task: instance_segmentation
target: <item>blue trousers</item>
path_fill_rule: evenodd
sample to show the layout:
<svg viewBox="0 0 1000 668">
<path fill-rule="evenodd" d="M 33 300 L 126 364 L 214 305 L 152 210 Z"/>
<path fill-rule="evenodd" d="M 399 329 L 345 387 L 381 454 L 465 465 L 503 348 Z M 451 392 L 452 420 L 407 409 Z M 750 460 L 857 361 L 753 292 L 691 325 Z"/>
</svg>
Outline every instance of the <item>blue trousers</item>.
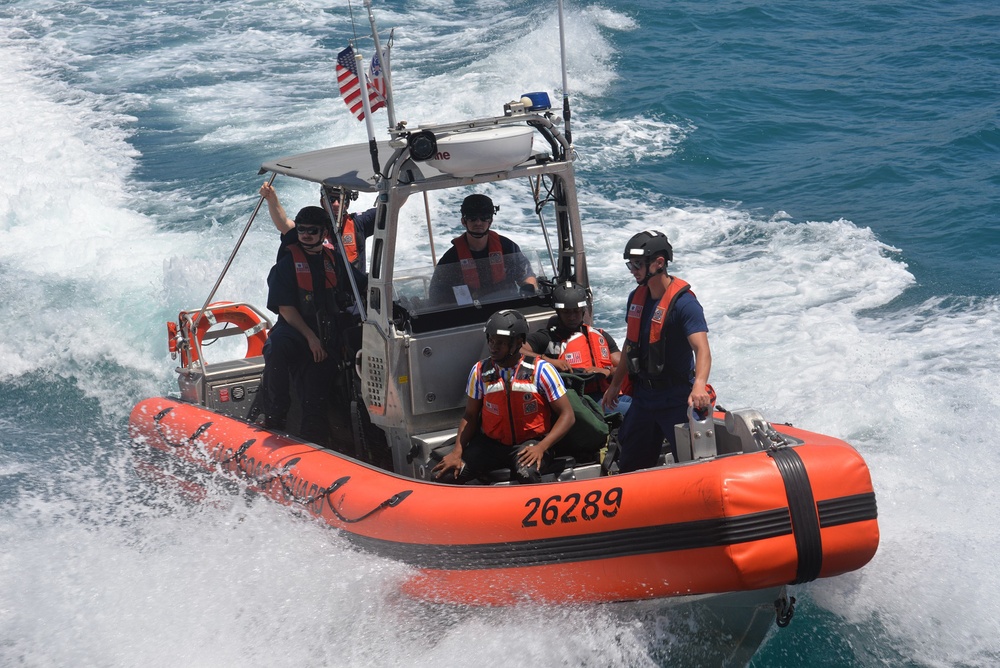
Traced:
<svg viewBox="0 0 1000 668">
<path fill-rule="evenodd" d="M 282 322 L 271 329 L 263 351 L 265 366 L 262 380 L 263 406 L 266 426 L 283 429 L 291 403 L 291 384 L 295 382 L 295 389 L 301 405 L 301 424 L 297 434 L 303 438 L 322 446 L 327 446 L 330 438 L 328 414 L 331 405 L 334 375 L 337 368 L 332 355 L 322 362 L 314 362 L 307 340 L 292 327 Z"/>
<path fill-rule="evenodd" d="M 661 389 L 652 389 L 636 386 L 633 391 L 631 405 L 626 412 L 618 434 L 620 447 L 619 468 L 622 473 L 656 466 L 664 439 L 669 442 L 671 453 L 676 461 L 676 445 L 673 425 L 687 422 L 687 402 L 691 388 L 679 385 Z"/>
</svg>

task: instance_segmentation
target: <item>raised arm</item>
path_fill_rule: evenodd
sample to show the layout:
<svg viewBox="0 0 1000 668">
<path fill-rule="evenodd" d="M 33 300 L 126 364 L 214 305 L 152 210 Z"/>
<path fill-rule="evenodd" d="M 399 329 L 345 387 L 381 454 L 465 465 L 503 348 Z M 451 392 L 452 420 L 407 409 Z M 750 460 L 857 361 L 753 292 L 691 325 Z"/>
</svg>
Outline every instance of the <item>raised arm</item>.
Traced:
<svg viewBox="0 0 1000 668">
<path fill-rule="evenodd" d="M 264 183 L 261 187 L 259 192 L 260 196 L 264 198 L 268 205 L 269 214 L 276 228 L 280 234 L 284 234 L 291 230 L 295 225 L 294 221 L 288 217 L 278 198 L 276 191 L 270 183 Z"/>
</svg>

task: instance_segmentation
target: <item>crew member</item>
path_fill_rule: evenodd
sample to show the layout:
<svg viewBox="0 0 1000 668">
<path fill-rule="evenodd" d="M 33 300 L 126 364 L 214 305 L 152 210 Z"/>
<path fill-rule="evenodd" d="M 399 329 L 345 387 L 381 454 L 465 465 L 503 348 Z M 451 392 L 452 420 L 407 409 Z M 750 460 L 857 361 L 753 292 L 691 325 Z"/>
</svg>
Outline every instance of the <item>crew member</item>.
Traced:
<svg viewBox="0 0 1000 668">
<path fill-rule="evenodd" d="M 487 195 L 473 194 L 465 198 L 461 206 L 461 221 L 466 232 L 452 240 L 452 245 L 439 260 L 434 272 L 429 290 L 431 304 L 469 304 L 492 296 L 498 298 L 505 294 L 517 295 L 519 290 L 524 294 L 535 294 L 538 285 L 531 264 L 514 241 L 491 230 L 494 215 L 499 209 Z"/>
<path fill-rule="evenodd" d="M 551 364 L 536 357 L 525 357 L 520 351 L 528 331 L 527 321 L 517 310 L 502 310 L 492 315 L 485 327 L 490 356 L 473 366 L 467 384 L 467 406 L 459 425 L 455 447 L 433 469 L 441 481 L 462 483 L 495 469 L 511 468 L 513 480 L 523 483 L 540 482 L 543 465 L 550 459 L 549 450 L 573 427 L 575 416 L 559 374 Z"/>
<path fill-rule="evenodd" d="M 556 286 L 551 293 L 556 314 L 550 318 L 544 329 L 529 333 L 522 352 L 539 355 L 554 365 L 560 372 L 590 376 L 583 391 L 597 401 L 601 401 L 620 358 L 620 352 L 614 339 L 602 329 L 593 327 L 584 322 L 589 304 L 589 291 L 581 285 L 571 281 L 565 281 Z M 630 398 L 620 396 L 618 410 L 624 413 Z"/>
<path fill-rule="evenodd" d="M 284 430 L 291 401 L 290 383 L 294 381 L 301 406 L 300 437 L 326 447 L 330 438 L 329 411 L 338 365 L 344 356 L 340 334 L 343 327 L 343 311 L 337 300 L 337 285 L 346 278 L 332 250 L 322 243 L 329 227 L 329 217 L 320 207 L 304 207 L 296 216 L 297 241 L 289 246 L 268 275 L 268 309 L 278 314 L 277 322 L 270 332 L 263 351 L 265 363 L 262 386 L 265 427 Z"/>
<path fill-rule="evenodd" d="M 348 260 L 356 270 L 362 274 L 366 273 L 365 255 L 366 251 L 365 241 L 374 234 L 377 209 L 371 208 L 359 214 L 345 214 L 340 233 Z M 267 203 L 270 216 L 281 237 L 278 256 L 280 257 L 288 246 L 298 240 L 294 221 L 288 217 L 278 198 L 276 191 L 270 183 L 264 183 L 260 189 L 260 195 Z M 337 188 L 322 186 L 329 202 L 333 219 L 338 220 L 340 215 L 341 201 L 341 191 Z M 351 200 L 357 197 L 356 191 L 352 191 L 344 198 L 343 207 L 347 211 Z M 326 240 L 333 244 L 332 235 Z M 322 209 L 322 190 L 320 207 Z"/>
<path fill-rule="evenodd" d="M 624 259 L 638 286 L 627 298 L 627 327 L 625 347 L 602 401 L 606 409 L 617 405 L 620 388 L 628 375 L 632 384 L 632 406 L 625 416 L 618 434 L 620 453 L 619 468 L 622 473 L 656 465 L 664 438 L 669 441 L 672 457 L 677 457 L 673 425 L 687 422 L 688 405 L 703 413 L 712 408 L 714 394 L 708 384 L 711 362 L 707 325 L 702 307 L 686 282 L 667 273 L 667 263 L 673 260 L 673 250 L 666 236 L 660 231 L 644 231 L 633 236 L 625 246 Z"/>
</svg>

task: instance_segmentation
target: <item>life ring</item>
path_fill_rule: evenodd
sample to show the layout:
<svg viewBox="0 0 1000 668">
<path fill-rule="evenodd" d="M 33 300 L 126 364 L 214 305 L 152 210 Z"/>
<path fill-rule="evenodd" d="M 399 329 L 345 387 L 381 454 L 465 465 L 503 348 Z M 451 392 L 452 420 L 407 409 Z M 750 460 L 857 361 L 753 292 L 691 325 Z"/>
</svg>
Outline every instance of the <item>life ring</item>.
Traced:
<svg viewBox="0 0 1000 668">
<path fill-rule="evenodd" d="M 239 327 L 246 337 L 247 347 L 245 359 L 262 355 L 264 344 L 267 339 L 270 322 L 257 311 L 246 304 L 229 302 L 216 302 L 211 304 L 202 312 L 181 312 L 178 317 L 180 336 L 176 335 L 177 328 L 172 327 L 173 323 L 168 323 L 168 334 L 171 353 L 179 350 L 182 366 L 187 367 L 199 361 L 201 348 L 206 335 L 213 326 L 220 324 L 231 324 Z"/>
</svg>

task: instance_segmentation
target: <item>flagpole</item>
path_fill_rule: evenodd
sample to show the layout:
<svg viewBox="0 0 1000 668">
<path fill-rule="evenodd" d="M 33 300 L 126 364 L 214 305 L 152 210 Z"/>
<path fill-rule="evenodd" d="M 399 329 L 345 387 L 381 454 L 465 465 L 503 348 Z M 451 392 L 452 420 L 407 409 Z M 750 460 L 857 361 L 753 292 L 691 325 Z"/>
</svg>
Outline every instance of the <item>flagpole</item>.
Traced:
<svg viewBox="0 0 1000 668">
<path fill-rule="evenodd" d="M 370 152 L 372 160 L 373 171 L 377 179 L 381 174 L 381 169 L 378 156 L 377 142 L 375 138 L 369 94 L 370 89 L 367 74 L 363 68 L 362 62 L 363 58 L 358 50 L 352 46 L 354 53 L 356 70 L 358 77 L 366 127 L 369 141 Z"/>
<path fill-rule="evenodd" d="M 566 59 L 566 55 L 563 4 L 563 0 L 558 0 L 558 7 L 559 29 L 563 96 L 563 113 L 565 132 L 565 136 L 568 142 L 572 147 L 572 137 L 570 125 L 570 120 L 571 116 L 570 109 L 568 91 L 568 83 Z"/>
<path fill-rule="evenodd" d="M 371 0 L 364 0 L 364 4 L 367 10 L 376 53 L 381 65 L 382 73 L 385 83 L 385 99 L 389 129 L 395 128 L 396 124 L 393 101 L 392 100 L 392 88 L 388 54 L 383 54 L 381 47 L 374 16 L 371 4 Z M 391 32 L 390 34 L 390 45 L 391 43 Z"/>
</svg>

